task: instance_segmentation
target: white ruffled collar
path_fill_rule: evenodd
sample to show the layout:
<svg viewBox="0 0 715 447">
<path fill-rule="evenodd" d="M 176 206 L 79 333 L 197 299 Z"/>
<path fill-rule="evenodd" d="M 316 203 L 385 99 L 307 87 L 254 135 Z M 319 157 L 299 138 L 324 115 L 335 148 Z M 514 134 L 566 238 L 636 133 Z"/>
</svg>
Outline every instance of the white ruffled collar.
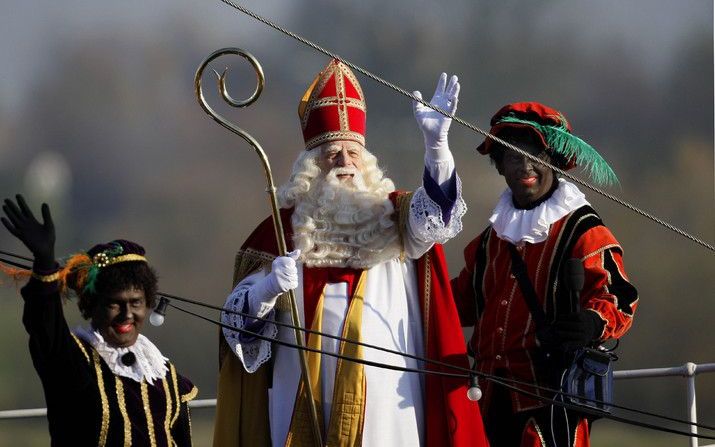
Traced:
<svg viewBox="0 0 715 447">
<path fill-rule="evenodd" d="M 75 335 L 90 344 L 98 353 L 107 364 L 114 374 L 141 382 L 144 378 L 150 385 L 155 380 L 164 378 L 168 370 L 165 362 L 169 359 L 164 357 L 157 347 L 146 337 L 140 333 L 134 345 L 127 347 L 113 347 L 107 344 L 100 333 L 95 330 L 82 327 L 78 327 L 74 331 Z M 121 361 L 121 357 L 128 352 L 132 352 L 136 358 L 136 362 L 130 366 L 124 365 Z"/>
<path fill-rule="evenodd" d="M 517 209 L 513 203 L 511 190 L 508 188 L 503 192 L 497 205 L 489 219 L 498 237 L 514 244 L 533 243 L 543 242 L 548 237 L 550 226 L 571 212 L 589 203 L 582 192 L 574 184 L 562 179 L 558 179 L 559 185 L 549 198 L 533 209 Z"/>
</svg>

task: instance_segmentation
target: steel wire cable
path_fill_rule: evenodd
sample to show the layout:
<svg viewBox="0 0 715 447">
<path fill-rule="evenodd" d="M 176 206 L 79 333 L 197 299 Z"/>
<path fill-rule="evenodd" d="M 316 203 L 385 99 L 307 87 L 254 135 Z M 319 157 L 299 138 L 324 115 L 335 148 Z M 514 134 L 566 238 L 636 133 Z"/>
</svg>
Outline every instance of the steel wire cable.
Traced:
<svg viewBox="0 0 715 447">
<path fill-rule="evenodd" d="M 28 270 L 32 270 L 31 268 L 24 264 L 2 258 L 0 258 L 0 261 L 7 264 L 11 265 L 15 267 Z"/>
<path fill-rule="evenodd" d="M 313 330 L 268 318 L 254 316 L 247 313 L 212 305 L 182 297 L 161 292 L 157 292 L 158 295 L 199 306 L 241 316 L 246 318 L 274 324 L 290 329 L 297 329 L 306 333 L 328 338 L 408 358 L 427 363 L 449 368 L 472 375 L 476 375 L 495 382 L 504 381 L 517 385 L 525 386 L 532 389 L 588 402 L 593 404 L 606 405 L 618 409 L 656 418 L 693 426 L 710 430 L 715 430 L 715 426 L 697 423 L 625 406 L 597 399 L 591 399 L 580 395 L 572 394 L 556 389 L 514 379 L 504 378 L 448 363 L 371 344 Z"/>
<path fill-rule="evenodd" d="M 706 248 L 715 254 L 715 246 L 705 241 L 634 205 L 553 165 L 521 149 L 442 109 L 433 105 L 421 98 L 418 98 L 410 92 L 351 62 L 313 42 L 269 20 L 230 0 L 219 0 L 223 3 L 294 39 L 329 57 L 336 59 L 372 80 L 435 111 L 467 128 L 499 143 L 539 164 L 546 166 L 563 176 L 569 179 L 654 222 Z"/>
<path fill-rule="evenodd" d="M 255 338 L 284 346 L 316 353 L 370 366 L 398 371 L 467 379 L 471 374 L 459 374 L 440 371 L 403 367 L 364 360 L 305 346 L 301 346 L 288 342 L 271 338 L 242 328 L 233 327 L 179 307 L 173 304 L 168 304 L 173 308 L 223 328 L 242 333 Z M 589 415 L 609 419 L 614 421 L 662 432 L 703 439 L 715 440 L 715 436 L 704 435 L 687 432 L 680 430 L 667 428 L 644 422 L 618 416 L 579 405 L 567 403 L 535 394 L 505 382 L 502 378 L 492 376 L 490 380 L 494 383 L 543 402 L 549 403 L 560 407 L 577 411 Z M 475 370 L 470 373 L 484 377 L 485 375 Z"/>
<path fill-rule="evenodd" d="M 0 254 L 13 257 L 19 259 L 29 261 L 33 263 L 34 259 L 26 256 L 19 255 L 14 253 L 1 250 L 0 249 Z"/>
<path fill-rule="evenodd" d="M 329 355 L 379 368 L 426 374 L 433 374 L 452 377 L 468 378 L 474 375 L 497 384 L 528 394 L 528 392 L 515 386 L 519 385 L 564 397 L 568 397 L 601 405 L 608 405 L 615 408 L 647 416 L 715 431 L 715 427 L 700 423 L 696 423 L 620 405 L 614 403 L 567 393 L 555 389 L 513 379 L 499 377 L 472 369 L 444 362 L 394 350 L 317 331 L 266 318 L 257 317 L 249 314 L 158 291 L 157 296 L 169 298 L 206 308 L 265 322 L 269 322 L 283 327 L 300 330 L 306 333 L 313 334 L 373 349 L 416 360 L 428 364 L 432 364 L 460 371 L 465 374 L 448 373 L 440 371 L 401 367 L 377 362 L 373 362 L 335 354 L 311 348 L 304 348 L 309 351 Z M 220 326 L 227 329 L 246 334 L 259 339 L 298 349 L 304 349 L 297 345 L 267 337 L 248 330 L 224 324 L 179 307 L 169 302 L 168 305 L 193 316 Z M 29 259 L 22 256 L 7 252 L 0 252 L 21 259 Z M 17 267 L 31 270 L 27 265 L 12 263 Z M 13 263 L 4 258 L 0 258 L 1 262 Z M 583 409 L 583 406 L 575 405 L 573 407 Z M 594 410 L 596 414 L 602 414 L 598 410 Z M 539 397 L 539 395 L 531 393 L 530 395 Z"/>
<path fill-rule="evenodd" d="M 535 390 L 554 394 L 559 396 L 573 398 L 594 404 L 605 405 L 618 409 L 656 418 L 715 431 L 715 427 L 700 423 L 696 423 L 642 410 L 632 408 L 610 402 L 587 398 L 579 395 L 571 394 L 556 389 L 508 378 L 503 378 L 460 366 L 399 351 L 390 349 L 321 332 L 267 318 L 254 316 L 246 313 L 167 293 L 157 291 L 157 295 L 163 297 L 180 301 L 206 308 L 240 316 L 292 329 L 297 329 L 308 334 L 314 334 L 324 337 L 396 355 L 403 357 L 460 371 L 466 374 L 465 378 L 471 375 L 475 375 L 496 383 L 508 382 L 514 385 L 521 385 Z M 179 310 L 206 320 L 206 318 L 182 309 Z M 23 259 L 27 258 L 7 252 L 0 252 Z M 30 269 L 27 265 L 13 264 L 21 268 Z M 0 257 L 1 262 L 10 263 L 12 262 Z M 380 368 L 378 361 L 371 365 Z M 268 341 L 275 340 L 262 337 L 257 337 Z M 247 330 L 242 330 L 247 333 L 253 333 Z M 173 307 L 177 308 L 174 304 L 168 303 Z M 222 326 L 229 328 L 233 326 Z"/>
</svg>

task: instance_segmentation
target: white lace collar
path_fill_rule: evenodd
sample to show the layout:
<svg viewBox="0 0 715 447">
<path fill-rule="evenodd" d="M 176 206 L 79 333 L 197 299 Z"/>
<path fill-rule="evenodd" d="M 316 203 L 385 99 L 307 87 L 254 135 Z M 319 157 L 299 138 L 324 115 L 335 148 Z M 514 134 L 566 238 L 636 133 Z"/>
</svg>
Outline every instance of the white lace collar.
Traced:
<svg viewBox="0 0 715 447">
<path fill-rule="evenodd" d="M 558 179 L 559 183 L 558 187 L 548 199 L 533 209 L 517 209 L 513 203 L 511 190 L 508 188 L 503 192 L 497 205 L 489 219 L 498 237 L 514 244 L 533 243 L 543 242 L 548 236 L 550 226 L 571 212 L 585 205 L 589 205 L 584 195 L 574 184 L 562 179 Z"/>
<path fill-rule="evenodd" d="M 107 364 L 114 374 L 141 382 L 144 378 L 150 385 L 155 380 L 164 378 L 168 370 L 165 362 L 169 359 L 164 357 L 156 346 L 146 337 L 140 334 L 134 344 L 128 347 L 112 347 L 106 343 L 100 333 L 95 330 L 82 327 L 78 327 L 74 331 L 75 335 L 90 344 L 98 353 Z M 128 352 L 132 352 L 136 358 L 136 362 L 130 366 L 124 365 L 121 361 L 121 357 Z"/>
</svg>

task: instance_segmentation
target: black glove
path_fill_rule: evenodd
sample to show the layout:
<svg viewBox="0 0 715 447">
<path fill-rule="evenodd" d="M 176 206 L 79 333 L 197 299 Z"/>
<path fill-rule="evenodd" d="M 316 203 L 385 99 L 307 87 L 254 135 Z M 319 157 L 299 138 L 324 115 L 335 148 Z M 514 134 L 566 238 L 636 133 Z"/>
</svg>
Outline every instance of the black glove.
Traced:
<svg viewBox="0 0 715 447">
<path fill-rule="evenodd" d="M 549 349 L 558 348 L 564 351 L 569 351 L 590 345 L 594 341 L 598 340 L 602 334 L 605 322 L 597 313 L 589 310 L 583 310 L 583 311 L 557 316 L 553 324 L 537 336 L 542 347 Z"/>
<path fill-rule="evenodd" d="M 5 199 L 2 208 L 6 216 L 0 219 L 9 232 L 19 239 L 33 254 L 35 259 L 34 268 L 41 271 L 48 271 L 55 267 L 55 230 L 48 205 L 43 203 L 41 209 L 44 223 L 38 222 L 29 208 L 22 195 L 16 195 L 17 205 L 11 199 Z"/>
</svg>

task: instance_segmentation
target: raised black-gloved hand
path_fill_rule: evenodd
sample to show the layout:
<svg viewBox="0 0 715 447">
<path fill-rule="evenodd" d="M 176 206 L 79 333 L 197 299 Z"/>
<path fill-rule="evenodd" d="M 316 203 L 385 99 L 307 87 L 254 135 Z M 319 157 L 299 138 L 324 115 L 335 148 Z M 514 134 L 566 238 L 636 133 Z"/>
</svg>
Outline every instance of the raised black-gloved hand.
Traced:
<svg viewBox="0 0 715 447">
<path fill-rule="evenodd" d="M 55 265 L 55 230 L 48 205 L 43 203 L 41 208 L 43 223 L 38 222 L 29 208 L 22 195 L 16 195 L 17 205 L 10 199 L 5 199 L 2 209 L 7 217 L 0 218 L 4 226 L 32 252 L 35 260 L 34 265 L 35 270 L 47 271 L 52 269 Z"/>
<path fill-rule="evenodd" d="M 557 316 L 553 324 L 540 334 L 536 335 L 542 347 L 549 349 L 558 348 L 564 351 L 569 351 L 590 345 L 594 341 L 598 340 L 602 334 L 605 322 L 597 313 L 589 310 L 583 310 L 578 312 Z"/>
</svg>

